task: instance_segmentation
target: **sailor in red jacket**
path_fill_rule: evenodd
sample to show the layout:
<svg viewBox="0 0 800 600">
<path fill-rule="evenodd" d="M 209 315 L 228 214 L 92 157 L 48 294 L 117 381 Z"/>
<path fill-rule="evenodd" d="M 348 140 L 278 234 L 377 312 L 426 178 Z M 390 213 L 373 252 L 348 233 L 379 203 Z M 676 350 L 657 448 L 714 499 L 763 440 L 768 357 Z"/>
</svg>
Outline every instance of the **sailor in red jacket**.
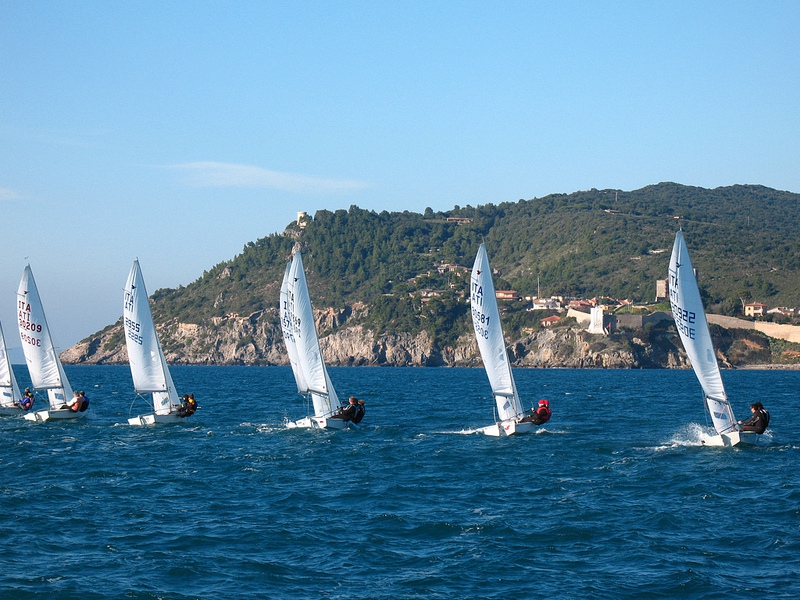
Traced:
<svg viewBox="0 0 800 600">
<path fill-rule="evenodd" d="M 552 412 L 549 406 L 549 400 L 543 399 L 538 401 L 538 406 L 534 412 L 522 419 L 522 422 L 532 422 L 537 425 L 541 425 L 547 422 L 552 417 Z"/>
</svg>

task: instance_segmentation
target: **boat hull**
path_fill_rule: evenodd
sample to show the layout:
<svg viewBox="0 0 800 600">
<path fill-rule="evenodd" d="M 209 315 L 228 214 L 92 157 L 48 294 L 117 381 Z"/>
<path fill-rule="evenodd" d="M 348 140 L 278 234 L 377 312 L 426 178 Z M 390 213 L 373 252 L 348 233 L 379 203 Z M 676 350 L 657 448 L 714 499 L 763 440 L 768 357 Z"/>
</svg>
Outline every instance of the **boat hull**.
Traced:
<svg viewBox="0 0 800 600">
<path fill-rule="evenodd" d="M 291 429 L 298 428 L 325 429 L 341 430 L 351 426 L 351 422 L 340 419 L 327 418 L 325 417 L 310 416 L 299 420 L 287 422 L 286 426 Z"/>
<path fill-rule="evenodd" d="M 73 420 L 83 418 L 87 412 L 74 412 L 68 409 L 58 409 L 56 410 L 33 411 L 25 413 L 24 418 L 27 420 L 37 422 L 44 422 L 50 420 Z"/>
<path fill-rule="evenodd" d="M 164 415 L 153 414 L 141 415 L 128 419 L 128 424 L 135 426 L 143 426 L 159 424 L 176 423 L 185 420 L 174 413 L 170 414 Z"/>
<path fill-rule="evenodd" d="M 538 426 L 531 422 L 503 421 L 480 429 L 479 432 L 489 436 L 495 437 L 508 436 L 519 434 L 524 434 L 533 432 Z"/>
<path fill-rule="evenodd" d="M 706 446 L 719 447 L 731 447 L 739 444 L 752 445 L 758 445 L 762 435 L 752 432 L 741 432 L 735 431 L 733 432 L 710 436 L 701 440 L 702 444 Z"/>
</svg>

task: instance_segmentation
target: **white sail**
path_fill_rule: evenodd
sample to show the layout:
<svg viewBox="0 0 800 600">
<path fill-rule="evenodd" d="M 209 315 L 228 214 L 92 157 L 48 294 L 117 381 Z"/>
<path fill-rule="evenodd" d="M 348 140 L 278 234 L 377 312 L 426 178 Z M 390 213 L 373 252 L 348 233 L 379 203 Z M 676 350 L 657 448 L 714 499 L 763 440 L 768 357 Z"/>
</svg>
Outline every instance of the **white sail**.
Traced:
<svg viewBox="0 0 800 600">
<path fill-rule="evenodd" d="M 286 267 L 284 276 L 280 292 L 280 312 L 283 337 L 298 390 L 300 393 L 304 393 L 308 389 L 298 355 L 296 330 L 297 326 L 297 320 L 294 314 L 294 301 L 290 295 L 289 284 L 293 262 L 291 260 Z"/>
<path fill-rule="evenodd" d="M 725 391 L 712 342 L 696 277 L 681 230 L 676 235 L 669 267 L 669 297 L 675 324 L 694 371 L 704 391 L 709 411 L 715 428 L 718 433 L 726 433 L 735 429 L 735 419 Z"/>
<path fill-rule="evenodd" d="M 146 287 L 138 261 L 134 260 L 124 290 L 123 318 L 126 344 L 135 391 L 140 394 L 152 393 L 155 415 L 165 415 L 176 411 L 180 405 L 180 401 L 168 369 L 152 318 Z"/>
<path fill-rule="evenodd" d="M 473 324 L 478 345 L 485 368 L 497 405 L 500 421 L 522 417 L 524 412 L 516 387 L 506 349 L 491 272 L 485 245 L 481 244 L 476 257 L 471 276 L 471 308 Z"/>
<path fill-rule="evenodd" d="M 54 347 L 37 287 L 30 266 L 26 265 L 17 293 L 17 304 L 19 332 L 33 388 L 47 390 L 50 407 L 55 410 L 61 408 L 68 399 L 72 400 L 73 392 Z"/>
<path fill-rule="evenodd" d="M 12 369 L 8 354 L 3 332 L 2 326 L 0 323 L 0 407 L 11 408 L 15 402 L 21 399 L 21 393 Z"/>
<path fill-rule="evenodd" d="M 322 355 L 317 334 L 300 251 L 294 254 L 285 281 L 286 291 L 281 293 L 281 300 L 286 302 L 286 307 L 282 306 L 282 325 L 285 339 L 289 339 L 287 346 L 300 393 L 310 394 L 314 405 L 315 417 L 327 417 L 334 413 L 340 406 L 338 398 L 328 376 Z M 296 360 L 291 356 L 296 350 Z"/>
</svg>

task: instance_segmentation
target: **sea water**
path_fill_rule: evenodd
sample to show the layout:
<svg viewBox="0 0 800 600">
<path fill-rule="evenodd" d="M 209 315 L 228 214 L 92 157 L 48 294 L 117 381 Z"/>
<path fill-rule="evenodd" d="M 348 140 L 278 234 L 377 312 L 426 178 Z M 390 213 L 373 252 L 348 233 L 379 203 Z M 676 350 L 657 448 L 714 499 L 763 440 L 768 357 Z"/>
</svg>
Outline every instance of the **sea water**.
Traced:
<svg viewBox="0 0 800 600">
<path fill-rule="evenodd" d="M 180 394 L 193 392 L 201 405 L 196 415 L 177 425 L 132 428 L 125 420 L 147 409 L 135 396 L 127 367 L 66 367 L 74 389 L 85 389 L 92 403 L 86 420 L 33 423 L 17 417 L 0 417 L 0 597 L 7 599 L 492 598 L 800 598 L 800 428 L 798 371 L 725 371 L 723 375 L 738 418 L 749 416 L 748 405 L 758 399 L 771 411 L 772 423 L 760 447 L 712 448 L 700 445 L 707 430 L 699 387 L 691 371 L 515 370 L 518 386 L 526 406 L 548 397 L 553 418 L 533 435 L 491 439 L 475 431 L 493 421 L 493 403 L 485 373 L 479 369 L 415 368 L 333 368 L 330 375 L 341 395 L 366 399 L 367 415 L 358 429 L 337 432 L 285 429 L 284 421 L 308 414 L 288 367 L 176 367 L 171 370 Z M 29 384 L 24 366 L 15 368 L 22 387 Z"/>
</svg>

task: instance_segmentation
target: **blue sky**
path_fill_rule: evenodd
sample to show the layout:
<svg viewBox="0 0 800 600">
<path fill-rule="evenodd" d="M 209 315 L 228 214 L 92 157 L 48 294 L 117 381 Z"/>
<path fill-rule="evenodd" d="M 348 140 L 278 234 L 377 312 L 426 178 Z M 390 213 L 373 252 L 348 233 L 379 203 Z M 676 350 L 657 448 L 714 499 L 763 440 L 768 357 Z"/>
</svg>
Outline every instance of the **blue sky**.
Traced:
<svg viewBox="0 0 800 600">
<path fill-rule="evenodd" d="M 707 187 L 752 183 L 800 193 L 800 2 L 27 2 L 0 0 L 0 215 L 4 233 L 0 245 L 0 316 L 9 346 L 20 347 L 15 324 L 15 294 L 26 260 L 31 264 L 57 345 L 63 350 L 121 316 L 122 289 L 133 259 L 139 257 L 149 291 L 191 283 L 214 265 L 238 254 L 246 243 L 283 229 L 302 210 L 349 208 L 422 211 L 516 200 L 597 187 L 629 190 L 664 181 Z"/>
</svg>

